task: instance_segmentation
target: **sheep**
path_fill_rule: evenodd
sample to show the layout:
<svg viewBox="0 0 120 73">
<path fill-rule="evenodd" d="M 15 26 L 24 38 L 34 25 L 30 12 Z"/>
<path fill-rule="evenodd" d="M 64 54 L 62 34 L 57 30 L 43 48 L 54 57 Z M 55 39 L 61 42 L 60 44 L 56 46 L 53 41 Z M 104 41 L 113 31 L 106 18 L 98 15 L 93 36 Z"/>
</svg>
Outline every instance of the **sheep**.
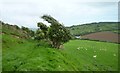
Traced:
<svg viewBox="0 0 120 73">
<path fill-rule="evenodd" d="M 92 56 L 95 58 L 98 56 L 96 55 Z"/>
</svg>

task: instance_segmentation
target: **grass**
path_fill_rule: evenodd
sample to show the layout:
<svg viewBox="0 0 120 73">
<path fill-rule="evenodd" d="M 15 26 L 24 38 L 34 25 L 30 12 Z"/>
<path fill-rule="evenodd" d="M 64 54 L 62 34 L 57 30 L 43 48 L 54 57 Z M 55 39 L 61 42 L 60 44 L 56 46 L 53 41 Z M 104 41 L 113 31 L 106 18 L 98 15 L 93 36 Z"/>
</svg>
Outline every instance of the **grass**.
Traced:
<svg viewBox="0 0 120 73">
<path fill-rule="evenodd" d="M 66 67 L 68 66 L 63 63 L 67 61 L 65 60 L 64 56 L 59 52 L 59 50 L 47 47 L 42 43 L 38 43 L 42 45 L 38 46 L 37 45 L 39 44 L 34 41 L 30 40 L 31 41 L 27 41 L 15 38 L 12 38 L 12 36 L 6 35 L 4 35 L 3 38 L 3 44 L 4 42 L 3 47 L 3 72 L 5 69 L 5 71 L 9 70 L 7 71 L 15 71 L 19 70 L 20 71 L 24 71 L 29 70 L 27 71 L 36 70 L 38 71 L 39 70 L 47 71 L 45 70 L 61 70 L 66 69 L 66 70 L 70 68 L 71 67 Z M 61 65 L 65 68 L 63 68 L 58 65 Z M 24 42 L 21 44 L 19 44 L 19 42 Z M 13 40 L 10 40 L 11 39 Z M 6 42 L 8 43 L 5 43 Z"/>
<path fill-rule="evenodd" d="M 64 49 L 59 50 L 54 48 L 50 48 L 48 44 L 43 41 L 39 42 L 32 40 L 26 40 L 21 38 L 17 38 L 11 35 L 3 34 L 2 39 L 3 44 L 2 45 L 2 70 L 5 71 L 114 71 L 118 70 L 118 44 L 112 43 L 102 42 L 83 40 L 72 40 L 67 43 L 64 44 Z M 97 54 L 96 58 L 92 57 Z M 79 49 L 79 50 L 77 49 L 78 47 Z M 106 48 L 106 52 L 105 50 Z"/>
<path fill-rule="evenodd" d="M 66 47 L 65 51 L 70 58 L 73 57 L 71 58 L 75 58 L 74 64 L 75 63 L 77 67 L 77 64 L 79 69 L 80 67 L 80 70 L 98 70 L 96 71 L 101 70 L 99 71 L 104 70 L 117 70 L 118 66 L 117 67 L 118 63 L 118 44 L 111 43 L 101 42 L 94 41 L 82 40 L 74 40 L 70 41 L 71 42 L 65 44 L 65 49 Z M 97 57 L 95 58 L 92 56 L 97 55 Z M 81 50 L 77 50 L 78 46 L 80 49 Z M 104 50 L 105 48 L 106 50 L 106 51 Z M 115 54 L 116 56 L 113 55 Z M 69 51 L 70 50 L 72 51 Z M 68 51 L 70 52 L 67 52 Z"/>
</svg>

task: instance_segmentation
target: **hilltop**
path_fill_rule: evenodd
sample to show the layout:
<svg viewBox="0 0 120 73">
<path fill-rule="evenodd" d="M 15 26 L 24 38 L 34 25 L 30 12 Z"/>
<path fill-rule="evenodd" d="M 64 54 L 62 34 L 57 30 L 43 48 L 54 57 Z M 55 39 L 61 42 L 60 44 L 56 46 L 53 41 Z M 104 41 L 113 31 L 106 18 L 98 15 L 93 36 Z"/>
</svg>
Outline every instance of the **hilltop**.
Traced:
<svg viewBox="0 0 120 73">
<path fill-rule="evenodd" d="M 27 39 L 33 36 L 30 34 L 34 32 L 33 31 L 26 27 L 22 27 L 24 26 L 20 27 L 16 26 L 18 25 L 13 25 L 6 23 L 5 23 L 1 21 L 0 20 L 0 25 L 2 25 L 2 34 L 12 35 L 14 37 Z"/>
</svg>

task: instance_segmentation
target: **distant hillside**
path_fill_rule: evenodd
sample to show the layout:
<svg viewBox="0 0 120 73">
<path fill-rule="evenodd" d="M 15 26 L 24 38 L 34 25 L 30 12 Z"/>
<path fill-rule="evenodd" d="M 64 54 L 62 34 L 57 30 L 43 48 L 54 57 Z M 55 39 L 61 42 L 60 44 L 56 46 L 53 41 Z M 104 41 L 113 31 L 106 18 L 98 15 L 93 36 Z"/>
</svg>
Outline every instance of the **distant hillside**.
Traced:
<svg viewBox="0 0 120 73">
<path fill-rule="evenodd" d="M 118 22 L 101 22 L 97 23 L 93 23 L 78 25 L 74 25 L 70 27 L 67 27 L 70 31 L 72 35 L 83 35 L 96 32 L 107 31 L 118 33 L 120 33 L 117 31 L 120 31 L 120 29 L 118 27 Z"/>
</svg>

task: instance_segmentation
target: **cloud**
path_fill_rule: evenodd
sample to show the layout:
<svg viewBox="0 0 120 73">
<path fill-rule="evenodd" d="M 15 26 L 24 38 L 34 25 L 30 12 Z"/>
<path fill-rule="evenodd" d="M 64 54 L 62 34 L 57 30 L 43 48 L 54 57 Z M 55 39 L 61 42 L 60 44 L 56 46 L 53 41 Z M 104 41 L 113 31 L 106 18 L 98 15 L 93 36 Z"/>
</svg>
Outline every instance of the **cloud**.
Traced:
<svg viewBox="0 0 120 73">
<path fill-rule="evenodd" d="M 70 26 L 74 24 L 79 24 L 91 22 L 108 21 L 117 21 L 117 7 L 117 2 L 84 2 L 80 2 L 80 0 L 47 0 L 29 0 L 30 1 L 26 0 L 22 1 L 22 0 L 4 0 L 2 1 L 1 12 L 1 20 L 2 20 L 9 23 L 16 24 L 20 26 L 34 27 L 37 27 L 36 24 L 41 21 L 45 23 L 47 23 L 40 18 L 43 14 L 48 14 L 56 18 L 60 22 L 65 24 L 65 26 Z M 114 0 L 109 0 L 112 1 Z"/>
</svg>

